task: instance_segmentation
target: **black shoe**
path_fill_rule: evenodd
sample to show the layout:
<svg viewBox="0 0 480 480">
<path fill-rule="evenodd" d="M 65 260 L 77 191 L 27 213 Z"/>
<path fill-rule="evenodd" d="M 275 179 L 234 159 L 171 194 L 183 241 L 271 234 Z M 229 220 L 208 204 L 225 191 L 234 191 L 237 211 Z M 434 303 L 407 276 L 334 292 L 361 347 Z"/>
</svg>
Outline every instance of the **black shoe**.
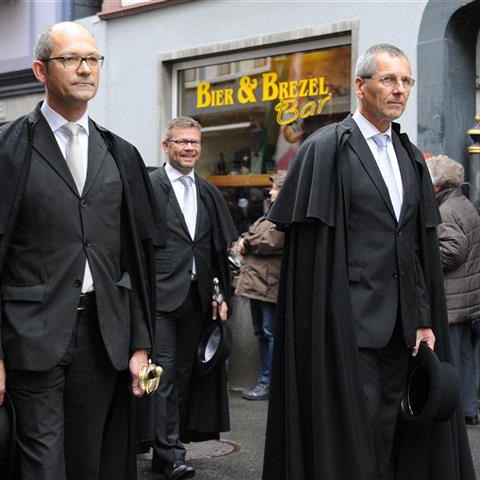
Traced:
<svg viewBox="0 0 480 480">
<path fill-rule="evenodd" d="M 177 459 L 166 467 L 163 472 L 167 480 L 175 480 L 191 478 L 195 476 L 195 471 L 193 467 L 189 465 L 187 465 L 183 459 Z"/>
<path fill-rule="evenodd" d="M 478 425 L 479 421 L 479 420 L 478 416 L 465 416 L 465 423 L 468 425 Z"/>
<path fill-rule="evenodd" d="M 244 399 L 251 400 L 268 400 L 269 398 L 269 385 L 267 385 L 263 383 L 259 383 L 252 389 L 248 391 L 243 392 L 242 396 Z"/>
</svg>

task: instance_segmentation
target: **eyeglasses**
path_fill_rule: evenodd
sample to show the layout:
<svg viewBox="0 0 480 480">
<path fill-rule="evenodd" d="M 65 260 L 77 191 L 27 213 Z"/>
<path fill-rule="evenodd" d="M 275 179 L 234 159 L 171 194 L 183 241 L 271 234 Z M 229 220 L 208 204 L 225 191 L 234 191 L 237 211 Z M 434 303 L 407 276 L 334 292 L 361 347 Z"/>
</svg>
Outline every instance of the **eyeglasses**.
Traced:
<svg viewBox="0 0 480 480">
<path fill-rule="evenodd" d="M 384 85 L 385 87 L 390 88 L 396 87 L 401 82 L 402 87 L 406 89 L 411 89 L 415 84 L 415 80 L 411 77 L 407 77 L 409 76 L 399 78 L 392 76 L 387 76 L 379 78 L 378 77 L 378 81 Z M 373 79 L 373 76 L 363 76 L 360 78 L 367 79 Z"/>
<path fill-rule="evenodd" d="M 168 142 L 173 143 L 181 147 L 181 148 L 185 148 L 189 146 L 190 144 L 193 148 L 197 148 L 201 146 L 201 142 L 197 140 L 189 140 L 183 139 L 181 140 L 169 139 Z"/>
<path fill-rule="evenodd" d="M 42 62 L 46 63 L 51 61 L 56 60 L 62 63 L 64 67 L 68 70 L 77 70 L 81 65 L 85 61 L 88 66 L 93 69 L 100 68 L 103 64 L 104 56 L 98 55 L 89 55 L 85 57 L 82 57 L 78 55 L 65 55 L 67 56 L 50 57 L 52 58 L 43 59 Z"/>
</svg>

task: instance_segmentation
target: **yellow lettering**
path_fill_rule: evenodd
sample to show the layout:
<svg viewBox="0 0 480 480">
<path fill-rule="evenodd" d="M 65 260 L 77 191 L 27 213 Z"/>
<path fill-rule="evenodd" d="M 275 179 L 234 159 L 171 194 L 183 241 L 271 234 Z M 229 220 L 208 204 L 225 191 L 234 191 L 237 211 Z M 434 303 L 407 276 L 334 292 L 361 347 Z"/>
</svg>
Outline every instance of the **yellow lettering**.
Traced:
<svg viewBox="0 0 480 480">
<path fill-rule="evenodd" d="M 276 72 L 272 72 L 268 73 L 265 73 L 262 75 L 263 79 L 263 90 L 262 101 L 269 101 L 278 98 L 278 87 L 276 81 L 278 76 Z"/>
<path fill-rule="evenodd" d="M 233 96 L 233 89 L 224 89 L 210 90 L 211 82 L 200 82 L 197 87 L 197 108 L 213 107 L 218 106 L 231 105 L 234 103 Z"/>
<path fill-rule="evenodd" d="M 299 113 L 297 108 L 298 106 L 298 101 L 295 99 L 281 100 L 275 107 L 275 109 L 278 113 L 277 114 L 277 123 L 280 125 L 286 125 L 294 122 L 298 117 Z"/>
<path fill-rule="evenodd" d="M 289 91 L 288 98 L 294 98 L 298 96 L 298 84 L 299 82 L 295 80 L 293 80 L 289 82 Z"/>
<path fill-rule="evenodd" d="M 288 92 L 289 82 L 281 82 L 278 84 L 279 88 L 278 98 L 280 99 L 284 99 L 289 98 Z"/>
<path fill-rule="evenodd" d="M 233 93 L 233 89 L 225 89 L 225 105 L 232 105 L 234 104 Z"/>
<path fill-rule="evenodd" d="M 300 118 L 304 118 L 315 115 L 317 104 L 316 106 L 316 102 L 312 101 L 308 101 L 310 102 L 307 102 L 303 105 L 302 106 L 299 114 Z"/>
<path fill-rule="evenodd" d="M 320 115 L 322 112 L 325 105 L 326 104 L 331 101 L 332 97 L 332 95 L 330 92 L 328 95 L 318 100 L 318 104 L 317 115 Z"/>
<path fill-rule="evenodd" d="M 307 90 L 308 82 L 306 79 L 302 79 L 300 82 L 300 88 L 299 97 L 306 97 L 308 94 L 309 96 L 309 91 Z M 311 93 L 310 94 L 311 96 Z"/>
<path fill-rule="evenodd" d="M 317 80 L 319 80 L 319 88 L 318 95 L 327 95 L 329 94 L 329 90 L 328 86 L 325 85 L 325 77 L 321 77 Z"/>
<path fill-rule="evenodd" d="M 209 106 L 210 106 L 211 100 L 211 96 L 209 91 L 210 89 L 210 82 L 202 82 L 197 85 L 197 100 L 196 107 L 199 108 L 205 108 Z"/>
<path fill-rule="evenodd" d="M 308 81 L 308 95 L 311 96 L 317 96 L 318 94 L 318 78 L 310 78 Z"/>
</svg>

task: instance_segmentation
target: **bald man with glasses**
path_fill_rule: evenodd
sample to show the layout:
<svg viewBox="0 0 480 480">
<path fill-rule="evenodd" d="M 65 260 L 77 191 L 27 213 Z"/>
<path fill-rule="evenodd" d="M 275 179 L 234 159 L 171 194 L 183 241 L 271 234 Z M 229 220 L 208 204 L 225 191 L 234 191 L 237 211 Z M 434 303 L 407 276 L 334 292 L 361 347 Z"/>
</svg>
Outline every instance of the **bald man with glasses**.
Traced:
<svg viewBox="0 0 480 480">
<path fill-rule="evenodd" d="M 15 480 L 84 480 L 131 479 L 136 475 L 135 448 L 130 448 L 130 396 L 140 397 L 144 393 L 138 379 L 141 366 L 147 364 L 147 353 L 152 344 L 151 319 L 153 296 L 148 280 L 151 276 L 151 238 L 156 228 L 156 217 L 151 188 L 143 161 L 134 147 L 94 122 L 88 115 L 88 103 L 97 93 L 103 59 L 90 32 L 77 23 L 63 22 L 48 28 L 40 34 L 35 46 L 33 72 L 45 88 L 45 99 L 35 110 L 0 129 L 0 156 L 2 163 L 0 182 L 0 276 L 1 280 L 0 405 L 7 393 L 15 405 L 17 424 L 17 447 Z"/>
</svg>

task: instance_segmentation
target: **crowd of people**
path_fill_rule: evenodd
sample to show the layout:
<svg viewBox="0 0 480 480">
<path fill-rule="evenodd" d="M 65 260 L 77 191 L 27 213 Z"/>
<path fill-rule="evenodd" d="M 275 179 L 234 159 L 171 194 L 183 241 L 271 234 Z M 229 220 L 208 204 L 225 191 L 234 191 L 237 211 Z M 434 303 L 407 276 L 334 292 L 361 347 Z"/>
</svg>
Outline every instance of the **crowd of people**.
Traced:
<svg viewBox="0 0 480 480">
<path fill-rule="evenodd" d="M 148 172 L 136 148 L 90 118 L 87 105 L 97 92 L 103 58 L 91 33 L 77 23 L 63 22 L 43 30 L 35 46 L 33 73 L 45 88 L 45 98 L 34 111 L 0 128 L 0 267 L 1 289 L 0 342 L 0 405 L 13 405 L 16 420 L 15 443 L 2 467 L 1 478 L 20 480 L 131 480 L 136 478 L 136 453 L 152 448 L 152 470 L 171 480 L 193 478 L 196 469 L 186 461 L 185 443 L 213 439 L 230 428 L 226 359 L 208 351 L 212 336 L 200 361 L 197 349 L 213 325 L 223 327 L 231 312 L 232 288 L 227 255 L 234 241 L 242 262 L 236 293 L 250 300 L 254 334 L 258 337 L 260 366 L 256 385 L 242 394 L 246 400 L 270 400 L 262 480 L 473 480 L 475 475 L 464 423 L 478 424 L 474 349 L 480 310 L 480 217 L 462 191 L 463 166 L 443 155 L 427 160 L 394 121 L 402 115 L 415 82 L 407 55 L 390 44 L 375 45 L 358 57 L 354 74 L 358 109 L 342 121 L 320 129 L 305 141 L 288 171 L 272 176 L 271 207 L 239 237 L 227 204 L 217 188 L 195 172 L 202 150 L 201 125 L 191 117 L 178 117 L 169 121 L 161 143 L 167 163 Z M 441 364 L 453 363 L 458 371 L 460 400 L 426 422 L 405 392 L 410 389 L 425 347 Z M 152 392 L 145 385 L 145 370 L 151 361 L 164 369 L 158 388 Z M 421 387 L 435 384 L 427 368 Z M 431 408 L 428 394 L 419 410 Z M 227 329 L 215 328 L 224 342 Z"/>
</svg>

